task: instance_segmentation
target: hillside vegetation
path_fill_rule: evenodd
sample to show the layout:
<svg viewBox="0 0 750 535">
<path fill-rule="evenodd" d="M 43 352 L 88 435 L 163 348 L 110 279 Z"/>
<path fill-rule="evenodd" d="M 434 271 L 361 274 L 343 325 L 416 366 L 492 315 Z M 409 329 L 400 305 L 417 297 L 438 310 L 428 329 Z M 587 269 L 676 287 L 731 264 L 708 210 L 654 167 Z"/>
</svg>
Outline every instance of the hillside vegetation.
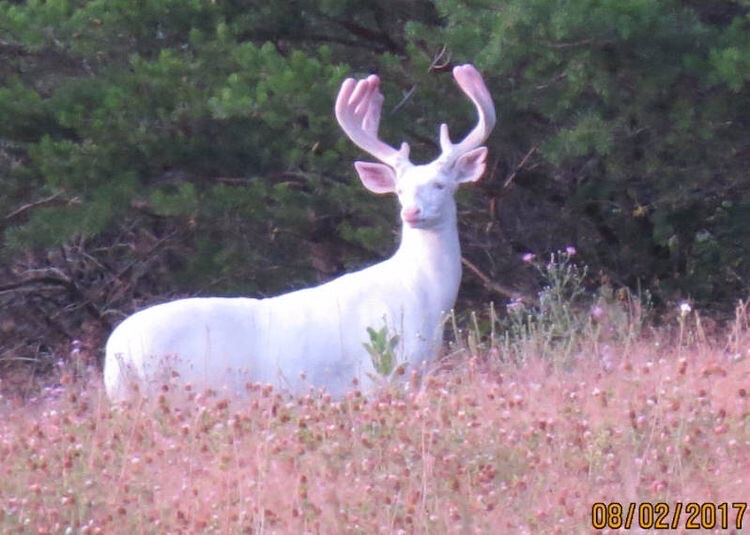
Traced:
<svg viewBox="0 0 750 535">
<path fill-rule="evenodd" d="M 374 396 L 364 397 L 355 390 L 342 401 L 317 392 L 293 399 L 262 385 L 248 385 L 248 399 L 230 402 L 217 393 L 195 393 L 183 386 L 167 385 L 157 401 L 112 407 L 103 397 L 98 376 L 86 382 L 71 369 L 62 370 L 61 384 L 30 404 L 20 406 L 4 399 L 0 421 L 0 530 L 7 533 L 367 533 L 591 533 L 594 503 L 604 503 L 609 516 L 596 518 L 612 527 L 624 519 L 631 502 L 638 508 L 631 529 L 653 527 L 661 506 L 670 510 L 660 521 L 689 527 L 689 501 L 712 510 L 714 517 L 692 517 L 695 527 L 728 529 L 727 533 L 746 533 L 749 520 L 741 508 L 750 494 L 750 319 L 742 307 L 729 333 L 707 337 L 695 312 L 686 315 L 680 328 L 604 345 L 590 338 L 568 363 L 497 349 L 472 355 L 467 346 L 454 346 L 443 367 L 419 384 L 385 386 Z"/>
</svg>

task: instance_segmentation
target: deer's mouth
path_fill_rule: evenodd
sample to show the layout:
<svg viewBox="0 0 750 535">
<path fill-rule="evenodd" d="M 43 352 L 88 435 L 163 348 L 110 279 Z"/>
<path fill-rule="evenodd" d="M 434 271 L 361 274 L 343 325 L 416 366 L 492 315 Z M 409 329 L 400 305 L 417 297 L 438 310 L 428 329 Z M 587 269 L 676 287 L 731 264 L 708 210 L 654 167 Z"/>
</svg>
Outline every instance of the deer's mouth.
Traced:
<svg viewBox="0 0 750 535">
<path fill-rule="evenodd" d="M 404 222 L 412 226 L 416 226 L 420 224 L 424 223 L 425 219 L 421 214 L 403 214 L 402 218 Z"/>
<path fill-rule="evenodd" d="M 429 218 L 422 214 L 415 216 L 404 216 L 402 217 L 404 224 L 409 226 L 410 228 L 421 229 L 428 229 L 433 227 L 439 222 L 433 218 Z"/>
</svg>

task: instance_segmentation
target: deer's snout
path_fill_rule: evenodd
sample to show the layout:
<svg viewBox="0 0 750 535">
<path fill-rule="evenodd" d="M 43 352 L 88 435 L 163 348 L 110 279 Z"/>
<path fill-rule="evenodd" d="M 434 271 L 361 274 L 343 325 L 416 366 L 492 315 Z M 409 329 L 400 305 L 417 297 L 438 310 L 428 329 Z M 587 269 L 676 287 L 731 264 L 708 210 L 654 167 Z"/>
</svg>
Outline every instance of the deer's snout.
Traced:
<svg viewBox="0 0 750 535">
<path fill-rule="evenodd" d="M 414 223 L 419 221 L 421 216 L 421 209 L 417 206 L 407 206 L 402 209 L 401 214 L 403 220 L 408 223 Z"/>
</svg>

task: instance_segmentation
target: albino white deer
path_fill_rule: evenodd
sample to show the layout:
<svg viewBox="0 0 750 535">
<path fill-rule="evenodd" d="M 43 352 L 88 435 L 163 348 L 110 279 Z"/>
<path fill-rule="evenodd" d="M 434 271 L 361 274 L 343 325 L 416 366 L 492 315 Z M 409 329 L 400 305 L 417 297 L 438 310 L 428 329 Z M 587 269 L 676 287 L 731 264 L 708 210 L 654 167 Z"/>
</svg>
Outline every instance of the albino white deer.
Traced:
<svg viewBox="0 0 750 535">
<path fill-rule="evenodd" d="M 208 388 L 241 393 L 248 383 L 264 383 L 299 394 L 311 386 L 324 388 L 333 396 L 343 396 L 356 378 L 363 389 L 371 386 L 376 373 L 365 344 L 371 342 L 366 328 L 387 329 L 388 336 L 399 335 L 396 357 L 412 370 L 435 358 L 441 347 L 444 315 L 453 308 L 461 279 L 461 260 L 454 193 L 460 184 L 478 180 L 484 172 L 487 149 L 482 145 L 496 122 L 492 100 L 479 72 L 471 64 L 454 68 L 454 79 L 476 107 L 479 118 L 476 127 L 458 144 L 451 143 L 446 124 L 440 126 L 441 156 L 426 165 L 412 165 L 406 142 L 397 150 L 377 138 L 383 97 L 375 74 L 358 81 L 344 80 L 334 108 L 339 124 L 354 143 L 383 163 L 354 162 L 363 185 L 376 194 L 396 193 L 401 205 L 402 233 L 400 245 L 391 258 L 365 269 L 344 275 L 325 284 L 266 299 L 240 298 L 188 298 L 153 306 L 129 316 L 112 333 L 106 345 L 104 380 L 108 396 L 115 401 L 129 398 L 131 384 L 144 394 L 152 393 L 166 381 L 192 385 L 195 390 Z"/>
</svg>

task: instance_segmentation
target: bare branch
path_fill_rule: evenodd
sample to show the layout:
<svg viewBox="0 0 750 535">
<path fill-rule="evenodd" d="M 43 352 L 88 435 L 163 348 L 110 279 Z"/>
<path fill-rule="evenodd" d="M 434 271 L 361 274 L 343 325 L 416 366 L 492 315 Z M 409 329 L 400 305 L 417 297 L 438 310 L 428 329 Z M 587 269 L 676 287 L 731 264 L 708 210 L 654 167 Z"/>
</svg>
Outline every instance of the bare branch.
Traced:
<svg viewBox="0 0 750 535">
<path fill-rule="evenodd" d="M 542 41 L 541 44 L 550 48 L 558 49 L 562 49 L 580 47 L 591 45 L 601 46 L 614 43 L 614 40 L 589 38 L 576 41 L 562 42 Z"/>
<path fill-rule="evenodd" d="M 25 212 L 32 209 L 43 205 L 48 204 L 58 199 L 62 194 L 58 192 L 50 196 L 21 206 L 10 213 L 3 218 L 4 221 L 9 221 L 21 215 Z"/>
<path fill-rule="evenodd" d="M 461 260 L 462 264 L 468 268 L 482 283 L 487 289 L 505 297 L 512 298 L 510 299 L 521 297 L 520 293 L 512 289 L 503 286 L 497 283 L 484 273 L 474 264 L 466 258 L 462 256 Z"/>
<path fill-rule="evenodd" d="M 407 92 L 399 103 L 395 106 L 393 108 L 390 113 L 394 113 L 398 111 L 411 97 L 415 91 L 418 85 L 414 84 Z"/>
<path fill-rule="evenodd" d="M 503 189 L 508 188 L 516 176 L 519 171 L 524 167 L 529 159 L 537 149 L 537 146 L 533 146 L 526 154 L 521 161 L 506 178 L 503 184 Z"/>
<path fill-rule="evenodd" d="M 428 73 L 434 70 L 439 71 L 446 69 L 450 64 L 452 57 L 452 53 L 447 50 L 447 45 L 443 44 L 441 50 L 434 56 L 432 61 L 428 68 Z"/>
</svg>

